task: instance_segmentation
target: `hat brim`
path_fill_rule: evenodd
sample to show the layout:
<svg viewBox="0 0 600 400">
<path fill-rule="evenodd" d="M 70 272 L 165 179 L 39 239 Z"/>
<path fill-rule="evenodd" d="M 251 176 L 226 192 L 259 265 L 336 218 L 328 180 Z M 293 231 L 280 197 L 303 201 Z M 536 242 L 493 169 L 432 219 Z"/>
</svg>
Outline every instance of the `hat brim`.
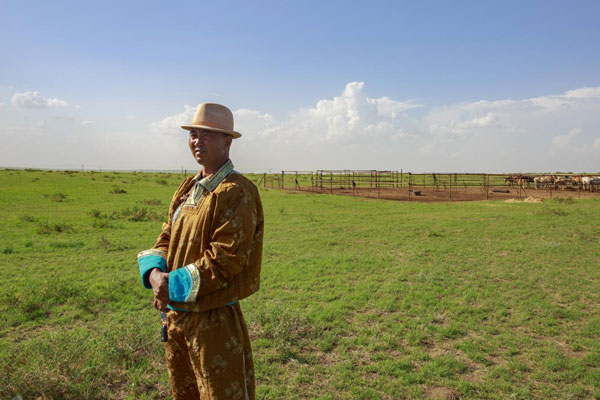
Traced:
<svg viewBox="0 0 600 400">
<path fill-rule="evenodd" d="M 218 132 L 227 134 L 233 137 L 234 139 L 242 136 L 241 133 L 231 130 L 227 130 L 208 126 L 204 125 L 184 125 L 180 127 L 182 128 L 189 131 L 195 129 L 201 129 Z"/>
</svg>

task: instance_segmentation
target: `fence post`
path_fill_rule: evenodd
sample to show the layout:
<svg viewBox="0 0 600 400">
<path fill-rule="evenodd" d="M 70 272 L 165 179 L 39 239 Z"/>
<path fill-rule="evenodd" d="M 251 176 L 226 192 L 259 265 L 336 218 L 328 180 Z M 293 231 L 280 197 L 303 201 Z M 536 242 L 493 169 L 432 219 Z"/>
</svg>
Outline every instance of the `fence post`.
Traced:
<svg viewBox="0 0 600 400">
<path fill-rule="evenodd" d="M 333 192 L 332 187 L 333 189 L 333 173 L 334 172 L 330 171 L 330 194 L 334 193 Z"/>
<path fill-rule="evenodd" d="M 408 200 L 410 203 L 411 199 L 411 193 L 412 177 L 412 173 L 410 172 L 408 172 Z"/>
</svg>

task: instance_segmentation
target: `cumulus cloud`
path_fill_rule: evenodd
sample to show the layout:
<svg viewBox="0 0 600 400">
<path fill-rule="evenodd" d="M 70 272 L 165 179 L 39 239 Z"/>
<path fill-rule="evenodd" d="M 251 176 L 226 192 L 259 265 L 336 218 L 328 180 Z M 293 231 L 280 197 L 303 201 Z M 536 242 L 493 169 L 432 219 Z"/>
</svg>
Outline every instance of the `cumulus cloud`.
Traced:
<svg viewBox="0 0 600 400">
<path fill-rule="evenodd" d="M 157 133 L 164 134 L 171 134 L 177 132 L 181 130 L 181 125 L 184 125 L 190 122 L 192 119 L 197 107 L 193 107 L 185 104 L 183 111 L 174 115 L 168 116 L 159 121 L 153 122 L 151 125 L 152 130 Z"/>
<path fill-rule="evenodd" d="M 299 109 L 282 118 L 260 110 L 240 109 L 234 111 L 236 127 L 245 136 L 231 148 L 236 157 L 250 170 L 287 169 L 401 169 L 415 171 L 482 171 L 489 172 L 600 169 L 597 161 L 600 156 L 600 122 L 596 116 L 600 114 L 600 88 L 588 87 L 571 90 L 563 93 L 523 99 L 484 100 L 429 108 L 410 100 L 398 100 L 387 97 L 373 98 L 366 95 L 364 82 L 349 82 L 339 96 L 317 101 L 314 105 Z M 165 133 L 180 129 L 179 126 L 190 121 L 196 108 L 186 105 L 182 112 L 164 118 L 152 124 L 154 131 Z M 423 108 L 422 112 L 414 113 L 415 108 Z"/>
<path fill-rule="evenodd" d="M 46 98 L 42 97 L 38 91 L 29 91 L 22 93 L 15 93 L 12 97 L 11 101 L 14 106 L 24 108 L 45 108 L 60 107 L 68 105 L 66 101 L 55 98 Z"/>
</svg>

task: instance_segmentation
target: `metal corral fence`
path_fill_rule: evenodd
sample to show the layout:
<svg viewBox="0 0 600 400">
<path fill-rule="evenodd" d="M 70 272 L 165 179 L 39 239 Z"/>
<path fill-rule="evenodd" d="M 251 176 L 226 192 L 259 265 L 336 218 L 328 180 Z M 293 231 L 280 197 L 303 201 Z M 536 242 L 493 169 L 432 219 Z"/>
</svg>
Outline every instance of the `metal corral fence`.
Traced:
<svg viewBox="0 0 600 400">
<path fill-rule="evenodd" d="M 597 195 L 600 189 L 600 174 L 590 175 L 558 174 L 525 174 L 519 173 L 507 174 L 463 173 L 414 173 L 399 171 L 360 170 L 319 170 L 315 171 L 284 171 L 274 174 L 256 174 L 253 179 L 258 186 L 265 188 L 335 194 L 409 201 L 461 201 L 491 199 L 519 199 L 529 197 L 543 198 L 562 197 L 587 197 Z"/>
</svg>

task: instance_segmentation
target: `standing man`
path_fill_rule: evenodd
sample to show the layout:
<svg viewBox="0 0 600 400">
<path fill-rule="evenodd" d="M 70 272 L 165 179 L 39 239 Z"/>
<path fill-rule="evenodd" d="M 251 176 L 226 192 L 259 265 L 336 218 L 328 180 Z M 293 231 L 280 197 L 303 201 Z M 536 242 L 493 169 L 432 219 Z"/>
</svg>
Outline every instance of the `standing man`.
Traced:
<svg viewBox="0 0 600 400">
<path fill-rule="evenodd" d="M 189 147 L 195 159 L 203 167 L 196 176 L 187 178 L 175 193 L 170 204 L 168 221 L 163 224 L 161 232 L 153 248 L 139 253 L 138 260 L 143 284 L 154 291 L 154 306 L 161 311 L 167 311 L 167 327 L 168 339 L 165 345 L 166 360 L 174 399 L 255 399 L 255 385 L 251 345 L 239 302 L 259 289 L 264 222 L 261 202 L 256 186 L 234 170 L 228 155 L 232 140 L 241 136 L 234 128 L 233 114 L 226 106 L 204 102 L 199 106 L 191 124 L 181 127 L 189 131 Z"/>
</svg>

